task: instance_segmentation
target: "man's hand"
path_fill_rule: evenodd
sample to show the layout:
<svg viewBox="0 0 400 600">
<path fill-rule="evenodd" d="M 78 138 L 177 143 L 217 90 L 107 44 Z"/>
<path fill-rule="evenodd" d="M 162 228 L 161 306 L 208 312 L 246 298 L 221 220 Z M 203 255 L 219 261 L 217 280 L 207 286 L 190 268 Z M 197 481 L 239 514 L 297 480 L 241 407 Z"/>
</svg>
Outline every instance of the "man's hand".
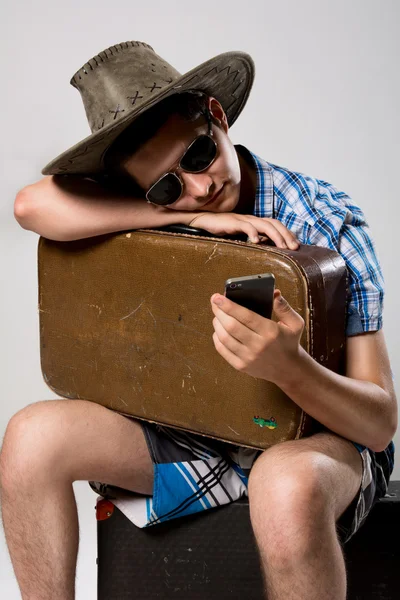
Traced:
<svg viewBox="0 0 400 600">
<path fill-rule="evenodd" d="M 275 243 L 277 247 L 295 249 L 299 248 L 299 243 L 293 233 L 288 230 L 280 221 L 270 218 L 261 218 L 250 215 L 245 215 L 233 213 L 220 213 L 206 212 L 200 214 L 190 221 L 189 226 L 200 228 L 215 234 L 227 235 L 238 233 L 245 233 L 249 236 L 250 241 L 256 243 L 260 241 L 259 233 L 263 237 L 269 238 Z"/>
<path fill-rule="evenodd" d="M 300 340 L 304 327 L 304 320 L 288 303 L 281 295 L 280 290 L 275 290 L 274 297 L 273 309 L 279 320 L 277 323 L 261 316 L 233 302 L 220 294 L 214 294 L 211 298 L 212 310 L 215 316 L 213 320 L 214 331 L 213 339 L 216 350 L 234 368 L 249 375 L 279 384 L 285 377 L 285 373 L 295 365 L 299 357 L 300 345 Z"/>
</svg>

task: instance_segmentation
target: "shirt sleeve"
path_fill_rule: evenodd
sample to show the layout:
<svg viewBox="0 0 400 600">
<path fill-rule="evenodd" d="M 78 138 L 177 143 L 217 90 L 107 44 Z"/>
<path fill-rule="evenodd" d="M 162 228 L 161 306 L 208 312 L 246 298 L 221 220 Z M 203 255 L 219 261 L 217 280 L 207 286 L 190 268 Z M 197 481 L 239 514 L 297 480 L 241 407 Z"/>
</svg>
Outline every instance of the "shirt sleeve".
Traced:
<svg viewBox="0 0 400 600">
<path fill-rule="evenodd" d="M 318 188 L 311 210 L 308 211 L 307 219 L 309 226 L 307 243 L 333 249 L 342 255 L 346 263 L 349 280 L 347 300 L 346 335 L 351 336 L 370 331 L 377 331 L 383 327 L 384 282 L 383 275 L 369 227 L 362 210 L 345 193 L 340 191 L 330 184 L 321 180 L 317 180 Z"/>
</svg>

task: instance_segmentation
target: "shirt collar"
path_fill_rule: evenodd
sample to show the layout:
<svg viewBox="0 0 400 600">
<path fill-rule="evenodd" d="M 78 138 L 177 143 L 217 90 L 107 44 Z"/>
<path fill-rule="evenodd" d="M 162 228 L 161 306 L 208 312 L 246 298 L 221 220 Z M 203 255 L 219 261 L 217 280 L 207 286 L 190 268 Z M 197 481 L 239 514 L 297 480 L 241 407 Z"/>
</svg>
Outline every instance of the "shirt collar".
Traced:
<svg viewBox="0 0 400 600">
<path fill-rule="evenodd" d="M 254 216 L 268 218 L 274 218 L 274 210 L 273 177 L 272 168 L 267 161 L 262 159 L 242 145 L 234 145 L 248 160 L 251 160 L 255 168 L 257 177 L 256 194 L 254 208 Z"/>
</svg>

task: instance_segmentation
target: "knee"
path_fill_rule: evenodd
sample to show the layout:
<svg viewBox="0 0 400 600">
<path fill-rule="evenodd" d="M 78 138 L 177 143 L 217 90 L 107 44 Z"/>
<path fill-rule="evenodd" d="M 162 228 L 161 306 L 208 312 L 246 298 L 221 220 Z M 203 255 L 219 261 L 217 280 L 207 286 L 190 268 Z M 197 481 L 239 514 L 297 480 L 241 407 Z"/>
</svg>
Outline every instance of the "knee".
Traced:
<svg viewBox="0 0 400 600">
<path fill-rule="evenodd" d="M 2 486 L 15 482 L 27 477 L 36 477 L 39 470 L 47 469 L 52 466 L 56 469 L 57 461 L 61 458 L 67 422 L 63 419 L 65 412 L 61 406 L 64 400 L 42 401 L 28 405 L 13 416 L 8 423 L 4 437 L 0 455 L 0 474 Z"/>
<path fill-rule="evenodd" d="M 329 511 L 329 501 L 321 483 L 318 466 L 315 462 L 300 455 L 282 456 L 276 451 L 267 458 L 268 450 L 263 461 L 259 459 L 250 473 L 248 490 L 251 523 L 261 554 L 280 565 L 288 564 L 315 551 L 315 541 L 330 522 Z"/>
<path fill-rule="evenodd" d="M 308 520 L 312 521 L 326 507 L 327 499 L 327 492 L 322 483 L 321 471 L 322 465 L 320 459 L 311 453 L 297 452 L 295 448 L 286 448 L 283 444 L 275 446 L 261 455 L 250 472 L 248 490 L 251 515 L 254 521 L 274 518 L 278 521 L 285 519 Z"/>
</svg>

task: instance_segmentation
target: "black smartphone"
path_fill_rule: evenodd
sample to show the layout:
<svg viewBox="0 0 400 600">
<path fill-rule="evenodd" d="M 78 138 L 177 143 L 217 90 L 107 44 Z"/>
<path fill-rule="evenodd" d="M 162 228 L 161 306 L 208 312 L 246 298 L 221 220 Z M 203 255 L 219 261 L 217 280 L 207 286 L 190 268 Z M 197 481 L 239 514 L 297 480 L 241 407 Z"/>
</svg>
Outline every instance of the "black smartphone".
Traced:
<svg viewBox="0 0 400 600">
<path fill-rule="evenodd" d="M 225 283 L 225 293 L 226 297 L 240 305 L 252 311 L 257 313 L 266 318 L 271 319 L 273 304 L 273 298 L 275 286 L 275 276 L 271 273 L 259 274 L 228 279 Z"/>
</svg>

